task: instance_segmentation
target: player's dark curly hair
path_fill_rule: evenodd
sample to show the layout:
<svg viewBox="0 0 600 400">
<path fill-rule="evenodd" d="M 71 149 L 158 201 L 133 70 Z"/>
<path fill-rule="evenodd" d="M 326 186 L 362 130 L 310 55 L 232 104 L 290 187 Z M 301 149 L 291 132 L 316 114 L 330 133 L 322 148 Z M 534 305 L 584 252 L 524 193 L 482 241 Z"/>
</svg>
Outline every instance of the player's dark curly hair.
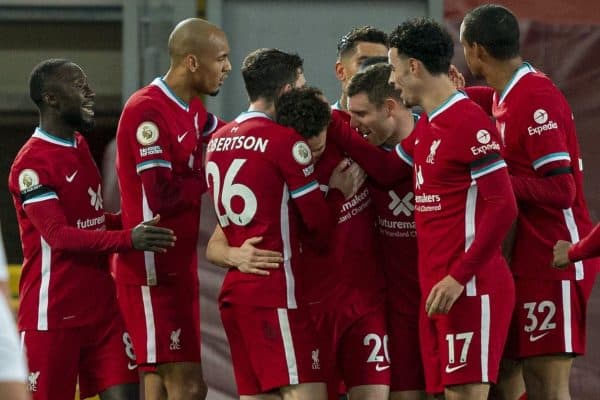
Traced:
<svg viewBox="0 0 600 400">
<path fill-rule="evenodd" d="M 347 88 L 347 94 L 349 98 L 360 93 L 366 93 L 370 103 L 372 103 L 378 107 L 381 107 L 387 98 L 393 98 L 399 101 L 401 100 L 401 91 L 395 89 L 393 84 L 388 83 L 391 72 L 392 65 L 380 63 L 368 67 L 363 71 L 359 72 L 352 77 Z"/>
<path fill-rule="evenodd" d="M 294 89 L 280 96 L 275 102 L 276 116 L 276 122 L 282 125 L 290 127 L 294 129 L 307 139 L 318 135 L 328 126 L 331 116 L 330 106 L 324 98 L 322 93 L 319 89 L 312 87 L 306 87 L 304 88 Z"/>
<path fill-rule="evenodd" d="M 254 51 L 247 55 L 242 64 L 242 74 L 247 92 L 251 102 L 255 101 L 260 98 L 264 99 L 268 102 L 274 102 L 281 89 L 287 84 L 294 85 L 303 67 L 303 60 L 299 55 L 287 53 L 274 48 L 262 48 Z"/>
<path fill-rule="evenodd" d="M 399 25 L 392 33 L 390 39 L 390 46 L 397 49 L 400 56 L 404 55 L 421 61 L 429 72 L 433 75 L 437 75 L 448 72 L 454 51 L 454 47 L 452 39 L 447 30 L 434 20 L 429 18 L 418 17 L 407 21 Z"/>
<path fill-rule="evenodd" d="M 53 58 L 42 61 L 32 69 L 29 80 L 30 97 L 35 104 L 40 108 L 43 106 L 43 94 L 54 81 L 61 69 L 64 65 L 72 63 L 70 60 Z"/>
<path fill-rule="evenodd" d="M 484 47 L 491 56 L 499 60 L 507 60 L 518 56 L 520 48 L 519 43 L 520 34 L 518 22 L 513 13 L 508 9 L 502 6 L 494 4 L 486 4 L 475 8 L 467 13 L 463 21 L 462 36 L 465 41 L 470 45 L 477 43 Z"/>
<path fill-rule="evenodd" d="M 387 47 L 389 43 L 387 34 L 380 30 L 371 26 L 363 26 L 354 28 L 339 39 L 337 46 L 337 54 L 338 58 L 346 55 L 355 50 L 356 46 L 358 42 L 367 42 L 371 43 L 382 44 Z"/>
<path fill-rule="evenodd" d="M 388 57 L 386 56 L 373 56 L 371 57 L 366 58 L 360 63 L 359 70 L 359 71 L 363 71 L 372 65 L 381 64 L 381 63 L 386 64 L 388 63 Z"/>
</svg>

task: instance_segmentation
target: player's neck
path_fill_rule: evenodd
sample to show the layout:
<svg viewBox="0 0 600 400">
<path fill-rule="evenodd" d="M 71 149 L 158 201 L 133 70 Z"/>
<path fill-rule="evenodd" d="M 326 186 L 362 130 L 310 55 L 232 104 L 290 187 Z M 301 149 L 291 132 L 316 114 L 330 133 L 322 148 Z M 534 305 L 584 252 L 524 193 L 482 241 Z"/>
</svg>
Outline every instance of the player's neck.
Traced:
<svg viewBox="0 0 600 400">
<path fill-rule="evenodd" d="M 172 68 L 164 75 L 163 80 L 169 88 L 176 96 L 187 104 L 189 104 L 191 99 L 195 96 L 199 96 L 199 94 L 189 85 L 185 76 L 178 72 L 178 70 Z"/>
<path fill-rule="evenodd" d="M 54 136 L 65 139 L 72 139 L 75 133 L 75 129 L 60 118 L 57 118 L 53 115 L 42 114 L 40 117 L 39 126 L 42 130 Z"/>
<path fill-rule="evenodd" d="M 485 78 L 488 85 L 495 89 L 498 93 L 502 93 L 513 77 L 516 70 L 522 65 L 523 61 L 520 56 L 504 61 L 493 60 L 485 74 Z"/>
<path fill-rule="evenodd" d="M 347 111 L 347 106 L 346 108 L 347 102 L 347 96 L 345 92 L 342 92 L 337 104 L 340 110 Z"/>
<path fill-rule="evenodd" d="M 421 105 L 426 113 L 429 115 L 444 103 L 450 96 L 457 91 L 454 85 L 450 80 L 447 75 L 441 73 L 440 75 L 432 76 L 425 85 L 421 99 Z"/>
<path fill-rule="evenodd" d="M 275 110 L 274 103 L 272 102 L 268 102 L 261 98 L 259 98 L 259 99 L 253 102 L 251 102 L 248 111 L 255 111 L 263 113 L 268 115 L 269 117 L 274 118 L 275 116 Z"/>
<path fill-rule="evenodd" d="M 410 110 L 406 109 L 407 110 L 398 111 L 396 115 L 394 115 L 395 123 L 396 128 L 393 134 L 386 140 L 385 144 L 389 146 L 393 146 L 399 143 L 405 138 L 408 137 L 414 128 L 415 124 L 414 119 Z"/>
</svg>

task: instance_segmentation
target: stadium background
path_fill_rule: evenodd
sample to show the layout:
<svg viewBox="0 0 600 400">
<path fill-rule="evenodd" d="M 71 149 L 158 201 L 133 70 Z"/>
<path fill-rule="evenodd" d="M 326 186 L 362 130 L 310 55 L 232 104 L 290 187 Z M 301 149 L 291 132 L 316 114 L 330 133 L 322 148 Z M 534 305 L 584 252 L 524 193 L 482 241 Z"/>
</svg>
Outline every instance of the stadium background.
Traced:
<svg viewBox="0 0 600 400">
<path fill-rule="evenodd" d="M 445 23 L 456 38 L 455 64 L 466 73 L 463 52 L 458 43 L 458 28 L 463 15 L 469 9 L 486 1 L 474 0 L 417 0 L 389 1 L 332 0 L 326 1 L 270 0 L 1 0 L 0 5 L 0 188 L 0 218 L 10 263 L 18 265 L 22 258 L 14 209 L 6 185 L 9 168 L 16 153 L 29 136 L 37 122 L 37 113 L 28 98 L 27 76 L 36 63 L 48 57 L 67 57 L 80 64 L 86 71 L 97 94 L 96 109 L 97 128 L 88 137 L 95 158 L 105 175 L 105 207 L 110 210 L 119 209 L 114 180 L 114 146 L 110 143 L 114 136 L 122 102 L 131 93 L 167 69 L 166 39 L 176 21 L 192 16 L 204 16 L 223 27 L 229 37 L 233 70 L 218 97 L 207 99 L 208 108 L 225 119 L 232 119 L 247 106 L 239 70 L 244 54 L 258 47 L 275 47 L 299 52 L 305 59 L 305 71 L 309 83 L 321 87 L 332 102 L 339 96 L 339 86 L 333 74 L 337 38 L 356 25 L 370 24 L 388 31 L 404 19 L 418 15 L 429 15 Z M 522 53 L 525 59 L 548 74 L 567 97 L 575 114 L 585 169 L 585 189 L 592 218 L 596 223 L 600 217 L 600 138 L 597 133 L 600 120 L 600 2 L 581 0 L 497 0 L 513 10 L 522 22 Z M 226 342 L 217 311 L 216 298 L 224 272 L 202 260 L 200 264 L 201 273 L 203 360 L 205 375 L 210 386 L 209 399 L 222 400 L 235 398 L 235 386 Z M 589 307 L 588 355 L 576 361 L 571 383 L 574 399 L 596 399 L 600 390 L 600 344 L 592 339 L 600 334 L 600 287 L 595 287 Z M 207 241 L 215 222 L 210 200 L 206 197 L 203 208 L 201 245 Z M 468 84 L 478 83 L 466 72 Z M 11 276 L 18 277 L 18 267 L 13 267 Z"/>
</svg>

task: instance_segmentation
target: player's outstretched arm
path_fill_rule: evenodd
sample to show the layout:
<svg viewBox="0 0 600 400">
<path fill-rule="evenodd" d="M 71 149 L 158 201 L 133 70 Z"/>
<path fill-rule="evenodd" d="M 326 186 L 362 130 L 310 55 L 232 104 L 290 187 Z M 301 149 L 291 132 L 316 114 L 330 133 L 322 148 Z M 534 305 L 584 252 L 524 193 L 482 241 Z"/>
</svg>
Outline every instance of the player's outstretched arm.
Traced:
<svg viewBox="0 0 600 400">
<path fill-rule="evenodd" d="M 174 243 L 173 232 L 167 229 L 153 226 L 145 228 L 142 223 L 135 228 L 139 234 L 140 239 L 136 238 L 134 243 L 133 230 L 126 230 L 108 231 L 79 229 L 68 225 L 66 217 L 58 201 L 54 200 L 47 200 L 42 202 L 27 204 L 24 209 L 28 217 L 47 243 L 53 248 L 59 250 L 67 250 L 77 252 L 95 252 L 106 253 L 133 250 L 137 244 L 141 250 L 154 251 L 164 251 L 173 244 L 164 246 L 165 243 Z M 161 248 L 161 250 L 152 250 L 152 248 Z M 139 230 L 144 231 L 142 235 Z"/>
<path fill-rule="evenodd" d="M 268 250 L 264 250 L 254 247 L 262 241 L 262 237 L 251 237 L 244 242 L 241 247 L 231 247 L 221 227 L 217 225 L 207 245 L 206 256 L 208 261 L 215 265 L 227 268 L 238 268 L 241 272 L 262 275 L 270 275 L 269 270 L 277 268 L 283 262 L 283 258 L 280 252 Z"/>
<path fill-rule="evenodd" d="M 363 139 L 345 122 L 335 118 L 331 122 L 328 131 L 328 136 L 355 161 L 362 167 L 371 178 L 384 187 L 390 187 L 400 181 L 412 175 L 412 165 L 410 165 L 394 151 L 387 152 L 377 147 L 373 146 Z"/>
<path fill-rule="evenodd" d="M 553 249 L 554 255 L 553 266 L 560 268 L 563 268 L 574 262 L 586 259 L 600 256 L 600 224 L 598 224 L 588 235 L 575 244 L 562 240 L 557 241 Z"/>
</svg>

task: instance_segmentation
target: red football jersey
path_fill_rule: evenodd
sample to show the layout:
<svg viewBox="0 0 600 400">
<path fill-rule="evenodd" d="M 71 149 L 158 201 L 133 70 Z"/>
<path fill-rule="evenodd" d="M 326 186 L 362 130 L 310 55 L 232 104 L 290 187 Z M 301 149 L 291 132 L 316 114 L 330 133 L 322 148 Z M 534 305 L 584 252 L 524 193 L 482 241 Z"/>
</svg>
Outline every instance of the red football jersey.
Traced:
<svg viewBox="0 0 600 400">
<path fill-rule="evenodd" d="M 234 121 L 218 130 L 208 144 L 206 169 L 207 183 L 213 197 L 217 218 L 231 246 L 241 246 L 246 239 L 255 236 L 262 236 L 261 248 L 283 252 L 284 263 L 267 276 L 245 274 L 234 268 L 227 272 L 220 295 L 220 301 L 270 307 L 296 308 L 298 303 L 296 289 L 297 276 L 303 266 L 298 235 L 300 223 L 313 233 L 317 242 L 326 240 L 322 236 L 331 222 L 328 207 L 324 200 L 315 177 L 310 149 L 302 137 L 292 129 L 276 124 L 266 114 L 251 111 L 242 114 Z M 342 196 L 338 190 L 332 194 Z"/>
<path fill-rule="evenodd" d="M 201 101 L 195 97 L 188 105 L 176 96 L 161 78 L 156 78 L 151 84 L 134 93 L 127 102 L 120 119 L 117 132 L 117 153 L 116 166 L 120 189 L 123 227 L 127 229 L 153 217 L 158 212 L 151 209 L 148 198 L 149 189 L 144 187 L 142 180 L 143 173 L 154 168 L 165 168 L 170 172 L 172 189 L 184 193 L 198 176 L 201 160 L 194 159 L 203 136 L 212 133 L 219 121 L 206 111 Z M 148 252 L 130 252 L 118 254 L 115 258 L 115 276 L 118 282 L 143 285 L 154 285 L 183 276 L 196 276 L 197 262 L 196 246 L 199 236 L 200 196 L 195 202 L 180 204 L 179 199 L 175 199 L 169 210 L 161 212 L 160 226 L 172 229 L 177 237 L 176 245 L 163 254 Z"/>
<path fill-rule="evenodd" d="M 404 310 L 409 309 L 414 311 L 420 300 L 418 276 L 418 259 L 416 225 L 414 218 L 414 195 L 412 179 L 406 179 L 392 188 L 384 188 L 371 180 L 369 188 L 374 205 L 377 234 L 377 255 L 385 273 L 388 297 L 390 304 L 396 309 Z M 412 290 L 412 295 L 407 295 L 407 290 Z"/>
<path fill-rule="evenodd" d="M 397 154 L 414 169 L 415 217 L 418 233 L 419 271 L 422 293 L 429 293 L 431 287 L 447 275 L 459 263 L 473 242 L 478 229 L 479 219 L 485 205 L 477 190 L 477 179 L 507 166 L 500 156 L 500 138 L 492 123 L 482 110 L 462 93 L 457 92 L 426 118 L 422 116 L 411 135 L 396 147 Z M 505 264 L 499 246 L 480 267 L 466 286 L 466 295 L 476 295 L 478 285 L 494 285 L 495 269 Z"/>
<path fill-rule="evenodd" d="M 367 311 L 380 303 L 385 293 L 385 286 L 383 272 L 377 258 L 374 245 L 375 229 L 373 222 L 374 215 L 369 186 L 365 183 L 352 198 L 342 204 L 336 227 L 332 235 L 329 251 L 325 253 L 317 251 L 308 243 L 302 248 L 306 263 L 301 278 L 301 286 L 306 303 L 312 303 L 324 301 L 333 304 L 337 301 L 341 301 L 346 305 L 354 307 L 360 313 Z M 315 175 L 321 189 L 326 192 L 332 172 L 344 158 L 343 152 L 333 143 L 328 140 L 325 150 L 315 165 Z"/>
<path fill-rule="evenodd" d="M 57 202 L 65 215 L 69 226 L 87 230 L 105 230 L 105 219 L 101 194 L 101 178 L 85 140 L 80 134 L 75 134 L 73 140 L 62 139 L 38 128 L 19 152 L 11 168 L 9 179 L 9 187 L 17 213 L 24 258 L 19 290 L 20 304 L 18 315 L 19 330 L 31 329 L 44 330 L 80 326 L 94 323 L 116 309 L 116 296 L 113 282 L 109 273 L 106 255 L 88 252 L 72 252 L 52 248 L 32 223 L 27 214 L 27 205 L 42 202 Z"/>
<path fill-rule="evenodd" d="M 575 242 L 590 233 L 592 226 L 583 192 L 582 163 L 572 111 L 563 95 L 546 76 L 525 62 L 516 72 L 502 94 L 494 94 L 492 110 L 504 144 L 502 154 L 508 166 L 511 175 L 537 177 L 549 176 L 562 169 L 570 168 L 576 184 L 576 198 L 570 209 L 559 209 L 543 205 L 520 202 L 515 241 L 511 264 L 514 275 L 538 279 L 584 279 L 584 270 L 596 270 L 597 260 L 580 261 L 563 271 L 551 268 L 554 243 L 559 239 Z"/>
</svg>

